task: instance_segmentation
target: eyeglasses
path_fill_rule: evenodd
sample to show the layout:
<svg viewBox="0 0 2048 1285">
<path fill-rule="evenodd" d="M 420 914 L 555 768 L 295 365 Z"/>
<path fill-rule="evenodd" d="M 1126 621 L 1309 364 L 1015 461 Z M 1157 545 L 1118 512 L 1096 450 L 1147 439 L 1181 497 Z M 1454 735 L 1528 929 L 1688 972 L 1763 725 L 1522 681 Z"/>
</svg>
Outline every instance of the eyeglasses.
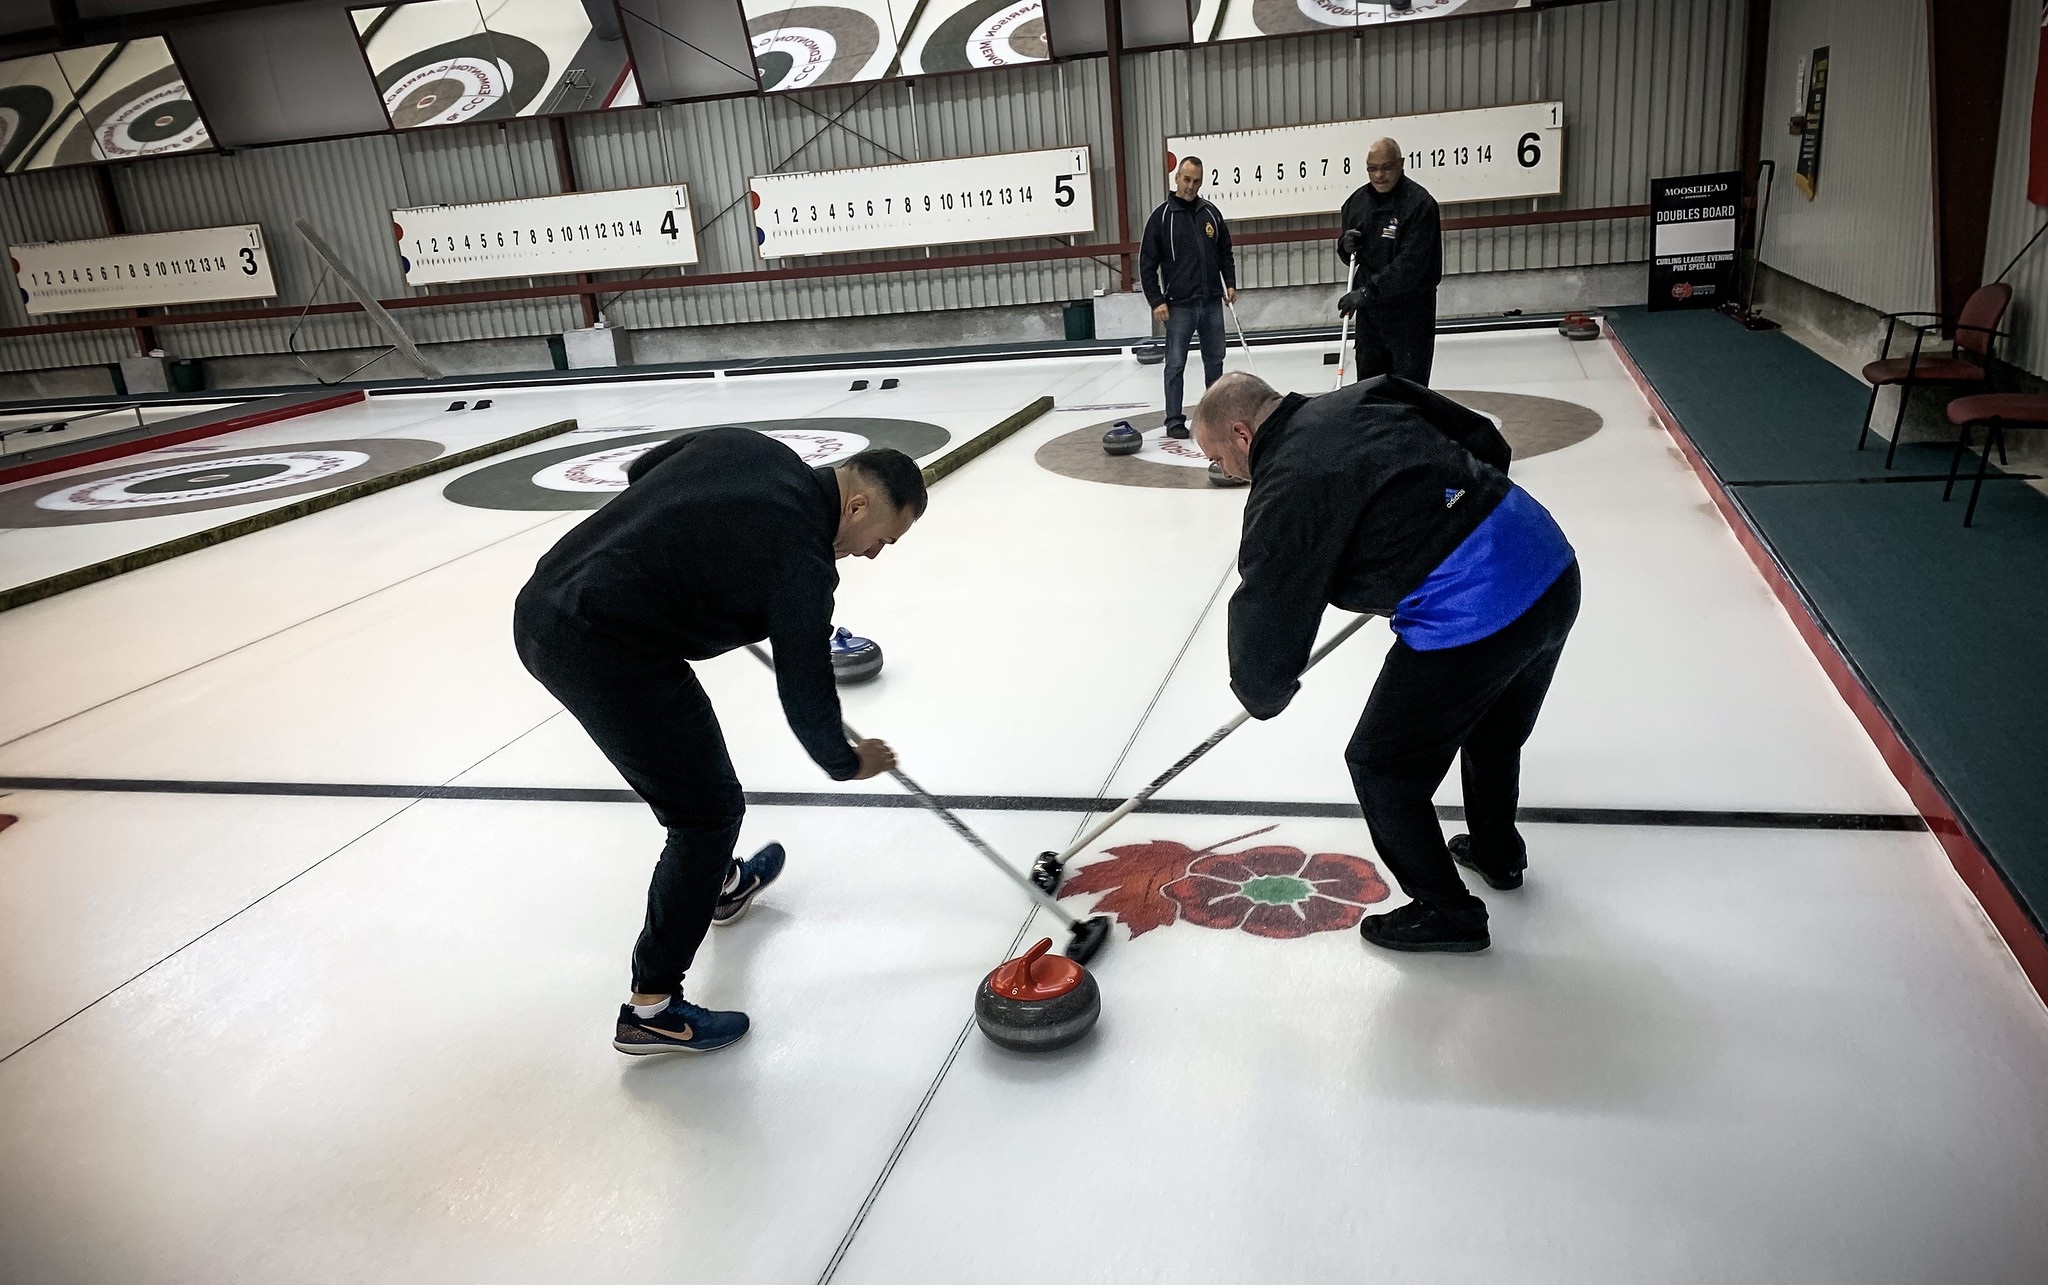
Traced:
<svg viewBox="0 0 2048 1285">
<path fill-rule="evenodd" d="M 1366 171 L 1368 175 L 1383 175 L 1398 172 L 1401 168 L 1401 164 L 1398 162 L 1384 165 L 1366 165 Z"/>
</svg>

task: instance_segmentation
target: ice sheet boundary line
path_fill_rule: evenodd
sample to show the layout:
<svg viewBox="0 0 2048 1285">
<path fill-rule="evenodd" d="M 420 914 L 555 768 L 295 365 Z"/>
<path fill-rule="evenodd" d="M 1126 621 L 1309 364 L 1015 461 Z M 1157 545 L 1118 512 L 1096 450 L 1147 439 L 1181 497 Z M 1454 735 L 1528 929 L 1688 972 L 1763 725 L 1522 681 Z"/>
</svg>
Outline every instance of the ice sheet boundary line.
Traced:
<svg viewBox="0 0 2048 1285">
<path fill-rule="evenodd" d="M 641 803 L 631 790 L 581 787 L 431 785 L 392 783 L 316 782 L 0 775 L 0 790 L 328 798 L 386 798 L 476 802 Z M 1545 824 L 1838 831 L 1923 832 L 1928 824 L 1919 814 L 1769 810 L 1524 806 L 1518 815 L 1524 823 Z M 1345 802 L 1154 798 L 1138 810 L 1149 815 L 1256 816 L 1308 819 L 1358 819 L 1358 805 Z M 1124 800 L 1109 796 L 942 794 L 934 797 L 954 810 L 1083 813 L 1113 809 Z M 831 791 L 747 791 L 750 806 L 913 810 L 919 806 L 912 796 Z M 1441 820 L 1464 820 L 1463 807 L 1440 804 L 1436 810 Z"/>
</svg>

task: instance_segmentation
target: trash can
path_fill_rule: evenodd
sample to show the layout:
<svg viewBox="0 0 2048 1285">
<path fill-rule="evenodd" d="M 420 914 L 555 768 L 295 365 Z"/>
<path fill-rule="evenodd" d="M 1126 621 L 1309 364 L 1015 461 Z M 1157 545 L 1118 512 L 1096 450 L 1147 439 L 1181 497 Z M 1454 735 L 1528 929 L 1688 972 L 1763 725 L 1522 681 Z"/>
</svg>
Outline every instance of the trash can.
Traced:
<svg viewBox="0 0 2048 1285">
<path fill-rule="evenodd" d="M 204 387 L 202 365 L 197 359 L 180 359 L 170 363 L 169 380 L 172 392 L 189 393 L 202 391 Z"/>
<path fill-rule="evenodd" d="M 1093 300 L 1064 303 L 1063 312 L 1065 338 L 1070 341 L 1091 340 L 1095 338 L 1095 321 Z"/>
</svg>

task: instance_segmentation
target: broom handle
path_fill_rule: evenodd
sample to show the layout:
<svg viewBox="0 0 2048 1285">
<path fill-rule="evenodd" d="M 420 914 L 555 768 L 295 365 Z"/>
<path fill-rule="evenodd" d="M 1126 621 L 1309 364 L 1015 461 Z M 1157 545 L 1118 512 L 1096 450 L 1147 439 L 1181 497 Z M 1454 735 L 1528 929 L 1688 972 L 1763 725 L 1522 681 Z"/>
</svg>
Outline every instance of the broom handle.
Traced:
<svg viewBox="0 0 2048 1285">
<path fill-rule="evenodd" d="M 1119 806 L 1054 859 L 1062 864 L 1087 847 L 1116 824 L 1150 800 L 1157 792 L 1213 749 L 1250 718 L 1248 711 L 1241 711 L 1132 797 Z M 1303 670 L 1304 674 L 1359 630 L 1371 617 L 1361 616 L 1352 621 L 1313 653 Z"/>
<path fill-rule="evenodd" d="M 1256 368 L 1253 360 L 1249 343 L 1234 305 L 1229 298 L 1230 286 L 1224 281 L 1225 297 L 1225 305 L 1238 332 L 1241 346 L 1244 350 L 1247 360 L 1247 365 L 1251 372 L 1256 376 Z M 1219 270 L 1219 280 L 1223 279 Z"/>
<path fill-rule="evenodd" d="M 1348 336 L 1352 318 L 1350 313 L 1344 313 L 1340 321 L 1339 358 L 1336 380 L 1334 388 L 1342 388 L 1349 348 Z M 1355 255 L 1348 261 L 1349 269 L 1346 285 L 1346 294 L 1350 293 L 1355 287 L 1357 260 Z"/>
<path fill-rule="evenodd" d="M 1007 862 L 959 817 L 900 769 L 892 768 L 888 774 L 921 805 L 936 816 L 1029 896 L 1040 908 L 1053 915 L 1070 931 L 1079 927 L 1079 921 L 1036 885 Z M 757 644 L 747 644 L 747 651 L 773 672 L 773 662 Z M 842 731 L 851 741 L 858 742 L 864 739 L 849 725 L 842 721 Z"/>
</svg>

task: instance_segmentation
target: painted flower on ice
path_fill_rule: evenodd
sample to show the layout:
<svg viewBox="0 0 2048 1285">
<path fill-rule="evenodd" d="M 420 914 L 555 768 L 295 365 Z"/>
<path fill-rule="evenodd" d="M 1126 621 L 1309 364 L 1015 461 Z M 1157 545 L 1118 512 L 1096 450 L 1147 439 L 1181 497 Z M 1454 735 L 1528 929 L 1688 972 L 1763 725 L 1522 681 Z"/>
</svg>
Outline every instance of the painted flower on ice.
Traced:
<svg viewBox="0 0 2048 1285">
<path fill-rule="evenodd" d="M 1185 875 L 1164 885 L 1159 891 L 1178 906 L 1182 920 L 1214 929 L 1237 929 L 1268 938 L 1298 938 L 1314 933 L 1349 929 L 1359 924 L 1366 906 L 1388 898 L 1390 891 L 1372 862 L 1350 855 L 1330 853 L 1308 854 L 1292 846 L 1264 846 L 1237 852 L 1202 856 L 1191 862 Z"/>
</svg>

